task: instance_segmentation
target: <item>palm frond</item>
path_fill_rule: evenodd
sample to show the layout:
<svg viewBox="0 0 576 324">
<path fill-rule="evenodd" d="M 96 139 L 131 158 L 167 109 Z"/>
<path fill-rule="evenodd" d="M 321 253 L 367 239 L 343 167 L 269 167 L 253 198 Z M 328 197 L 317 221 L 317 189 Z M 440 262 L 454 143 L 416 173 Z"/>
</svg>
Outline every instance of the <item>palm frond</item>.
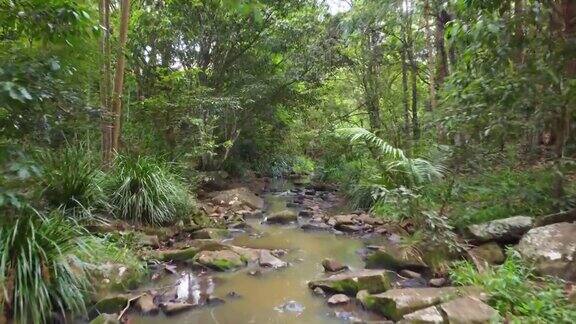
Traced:
<svg viewBox="0 0 576 324">
<path fill-rule="evenodd" d="M 379 150 L 383 154 L 389 156 L 393 158 L 402 159 L 406 158 L 403 150 L 395 147 L 385 141 L 373 133 L 364 128 L 360 127 L 352 127 L 350 128 L 342 128 L 337 130 L 337 134 L 338 133 L 347 138 L 352 142 L 364 141 L 369 146 Z"/>
</svg>

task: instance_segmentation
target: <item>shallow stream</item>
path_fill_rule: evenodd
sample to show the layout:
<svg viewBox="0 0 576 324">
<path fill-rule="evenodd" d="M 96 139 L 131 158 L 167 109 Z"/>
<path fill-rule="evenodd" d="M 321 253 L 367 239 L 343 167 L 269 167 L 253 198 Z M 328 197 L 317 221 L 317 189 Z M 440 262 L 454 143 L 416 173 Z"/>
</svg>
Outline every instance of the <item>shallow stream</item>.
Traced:
<svg viewBox="0 0 576 324">
<path fill-rule="evenodd" d="M 324 276 L 321 261 L 325 258 L 333 258 L 355 269 L 363 269 L 363 262 L 357 252 L 364 245 L 360 239 L 324 232 L 306 232 L 300 229 L 296 225 L 278 226 L 260 224 L 260 220 L 253 220 L 248 223 L 254 227 L 258 235 L 243 233 L 228 242 L 235 245 L 254 248 L 281 249 L 287 250 L 287 254 L 281 258 L 290 263 L 289 267 L 276 270 L 262 270 L 260 274 L 254 275 L 254 267 L 228 273 L 215 273 L 210 275 L 209 283 L 214 296 L 222 298 L 225 302 L 215 306 L 204 306 L 178 315 L 167 317 L 163 315 L 133 318 L 131 323 L 150 324 L 218 323 L 223 324 L 262 323 L 341 323 L 348 313 L 346 309 L 329 307 L 323 297 L 314 296 L 312 292 L 307 286 L 308 281 Z M 266 195 L 268 213 L 285 208 L 287 199 L 284 193 L 275 193 Z M 371 314 L 359 314 L 356 306 L 350 305 L 356 313 L 365 319 L 370 318 Z"/>
</svg>

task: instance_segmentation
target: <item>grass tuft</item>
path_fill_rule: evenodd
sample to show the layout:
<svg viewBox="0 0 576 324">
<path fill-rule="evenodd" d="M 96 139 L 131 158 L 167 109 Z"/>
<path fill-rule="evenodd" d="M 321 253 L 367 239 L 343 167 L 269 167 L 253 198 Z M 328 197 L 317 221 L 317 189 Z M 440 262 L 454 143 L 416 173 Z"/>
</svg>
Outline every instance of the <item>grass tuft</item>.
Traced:
<svg viewBox="0 0 576 324">
<path fill-rule="evenodd" d="M 177 176 L 172 173 L 166 163 L 162 163 L 152 158 L 139 156 L 135 157 L 127 156 L 118 156 L 115 162 L 114 168 L 108 180 L 107 189 L 110 194 L 110 204 L 116 217 L 135 222 L 156 225 L 168 224 L 173 222 L 182 216 L 188 216 L 192 210 L 192 200 L 185 187 Z"/>
<path fill-rule="evenodd" d="M 42 172 L 40 176 L 41 195 L 52 208 L 61 208 L 67 215 L 82 216 L 88 216 L 92 208 L 101 206 L 104 200 L 103 192 L 101 187 L 102 179 L 102 173 L 99 169 L 99 166 L 94 154 L 81 144 L 76 146 L 68 146 L 60 150 L 54 151 L 47 151 L 40 154 L 39 161 L 42 168 Z"/>
<path fill-rule="evenodd" d="M 82 267 L 73 262 L 76 258 L 76 254 L 86 248 L 83 242 L 86 232 L 80 227 L 57 211 L 45 216 L 32 209 L 27 209 L 15 220 L 0 227 L 0 310 L 6 314 L 16 323 L 44 323 L 49 321 L 49 313 L 56 312 L 60 314 L 85 314 L 86 310 L 84 302 L 85 293 L 88 287 L 88 281 Z"/>
</svg>

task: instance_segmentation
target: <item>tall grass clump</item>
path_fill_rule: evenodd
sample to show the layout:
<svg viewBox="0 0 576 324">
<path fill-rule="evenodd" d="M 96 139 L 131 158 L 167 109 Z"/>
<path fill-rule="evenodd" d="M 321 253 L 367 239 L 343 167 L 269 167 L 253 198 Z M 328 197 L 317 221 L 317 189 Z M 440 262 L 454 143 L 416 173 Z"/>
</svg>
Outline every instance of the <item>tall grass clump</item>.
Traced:
<svg viewBox="0 0 576 324">
<path fill-rule="evenodd" d="M 61 314 L 85 314 L 84 296 L 88 286 L 88 281 L 82 268 L 77 266 L 72 267 L 71 263 L 77 253 L 86 253 L 81 251 L 85 248 L 83 237 L 87 234 L 80 227 L 62 215 L 59 211 L 55 211 L 48 215 L 42 215 L 30 208 L 25 208 L 16 219 L 4 219 L 0 227 L 0 311 L 16 323 L 46 323 L 53 312 Z"/>
<path fill-rule="evenodd" d="M 469 262 L 461 262 L 456 264 L 451 272 L 452 281 L 457 284 L 467 286 L 480 286 L 490 295 L 489 304 L 499 311 L 499 313 L 507 318 L 507 322 L 516 323 L 572 323 L 576 316 L 576 305 L 569 302 L 565 296 L 561 282 L 552 278 L 541 278 L 534 276 L 531 267 L 522 260 L 517 251 L 511 249 L 507 251 L 508 257 L 503 265 L 496 267 L 492 267 L 481 273 L 477 272 L 473 264 Z"/>
<path fill-rule="evenodd" d="M 130 221 L 155 225 L 160 225 L 170 223 L 182 216 L 186 216 L 192 211 L 192 203 L 191 198 L 180 178 L 171 172 L 167 164 L 149 157 L 137 156 L 118 156 L 115 161 L 114 168 L 109 176 L 106 187 L 109 193 L 109 201 L 115 216 Z"/>
<path fill-rule="evenodd" d="M 86 216 L 93 209 L 99 207 L 103 207 L 104 198 L 103 191 L 101 186 L 103 177 L 102 173 L 99 169 L 99 164 L 94 154 L 83 145 L 72 145 L 59 150 L 51 151 L 46 151 L 39 154 L 38 160 L 42 170 L 40 177 L 41 195 L 52 208 L 60 208 L 67 214 L 71 214 L 77 216 Z"/>
</svg>

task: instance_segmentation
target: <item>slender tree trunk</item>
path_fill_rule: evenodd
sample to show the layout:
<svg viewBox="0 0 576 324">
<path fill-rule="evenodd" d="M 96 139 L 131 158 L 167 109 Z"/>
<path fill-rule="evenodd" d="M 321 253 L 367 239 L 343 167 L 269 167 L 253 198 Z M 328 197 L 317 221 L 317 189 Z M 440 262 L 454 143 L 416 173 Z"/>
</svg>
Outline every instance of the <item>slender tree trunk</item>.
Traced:
<svg viewBox="0 0 576 324">
<path fill-rule="evenodd" d="M 564 185 L 565 177 L 561 170 L 561 164 L 563 157 L 564 151 L 570 128 L 571 119 L 574 102 L 569 101 L 561 107 L 557 114 L 555 122 L 555 147 L 554 145 L 555 160 L 554 164 L 555 168 L 555 176 L 552 189 L 553 197 L 560 200 L 564 195 Z M 552 20 L 553 28 L 558 29 L 557 34 L 564 47 L 569 47 L 576 39 L 576 2 L 573 0 L 559 0 L 555 6 Z M 565 58 L 564 72 L 566 80 L 576 77 L 576 58 L 573 54 L 570 58 Z"/>
<path fill-rule="evenodd" d="M 432 29 L 430 23 L 431 16 L 430 11 L 430 0 L 425 0 L 424 7 L 424 14 L 426 33 L 426 42 L 428 67 L 429 75 L 429 105 L 426 106 L 429 107 L 429 110 L 435 110 L 437 105 L 436 96 L 436 80 L 435 63 L 433 43 L 433 36 Z"/>
<path fill-rule="evenodd" d="M 411 106 L 412 110 L 412 133 L 413 139 L 417 140 L 419 137 L 418 105 L 417 81 L 418 71 L 418 67 L 414 57 L 414 43 L 412 31 L 412 19 L 413 15 L 412 11 L 409 11 L 407 18 L 406 26 L 405 30 L 406 44 L 406 55 L 410 66 L 411 78 L 411 90 L 412 102 Z"/>
<path fill-rule="evenodd" d="M 417 85 L 417 81 L 418 69 L 417 64 L 414 59 L 413 49 L 411 46 L 408 50 L 408 57 L 411 69 L 411 76 L 412 98 L 412 106 L 411 104 L 412 112 L 412 131 L 413 139 L 418 140 L 420 135 L 418 112 L 418 100 Z"/>
<path fill-rule="evenodd" d="M 446 11 L 442 9 L 436 15 L 436 38 L 435 36 L 436 43 L 437 65 L 438 70 L 437 71 L 438 75 L 437 79 L 439 85 L 442 85 L 448 75 L 448 61 L 447 52 L 446 52 L 444 35 L 445 31 L 445 25 L 449 19 Z"/>
<path fill-rule="evenodd" d="M 102 141 L 102 159 L 105 166 L 109 166 L 111 162 L 112 132 L 112 128 L 110 112 L 110 99 L 111 81 L 110 58 L 110 5 L 109 0 L 100 0 L 99 5 L 99 22 L 102 29 L 102 34 L 100 40 L 100 83 L 99 87 L 100 93 L 100 107 L 102 119 L 101 123 Z"/>
<path fill-rule="evenodd" d="M 119 37 L 119 47 L 117 56 L 112 104 L 112 110 L 114 118 L 113 133 L 113 140 L 112 151 L 118 151 L 119 147 L 119 142 L 121 131 L 122 102 L 124 81 L 125 59 L 125 49 L 127 41 L 127 37 L 130 11 L 130 0 L 122 0 L 121 7 L 121 15 Z"/>
<path fill-rule="evenodd" d="M 516 26 L 515 35 L 515 39 L 517 48 L 516 59 L 517 63 L 519 64 L 523 63 L 524 59 L 524 50 L 523 48 L 524 32 L 522 24 L 523 6 L 523 0 L 515 0 L 514 5 L 514 17 Z"/>
<path fill-rule="evenodd" d="M 402 87 L 404 114 L 404 132 L 408 137 L 410 133 L 410 109 L 409 105 L 408 86 L 408 67 L 406 57 L 406 45 L 403 45 L 403 47 L 401 50 L 402 77 Z"/>
</svg>

